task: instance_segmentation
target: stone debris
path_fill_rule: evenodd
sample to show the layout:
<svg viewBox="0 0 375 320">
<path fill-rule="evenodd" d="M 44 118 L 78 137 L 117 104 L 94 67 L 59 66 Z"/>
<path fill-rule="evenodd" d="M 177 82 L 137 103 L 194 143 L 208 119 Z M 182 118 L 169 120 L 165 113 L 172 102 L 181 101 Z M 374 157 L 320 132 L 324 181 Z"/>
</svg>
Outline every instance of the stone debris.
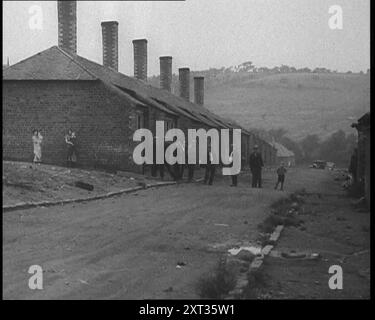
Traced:
<svg viewBox="0 0 375 320">
<path fill-rule="evenodd" d="M 228 224 L 224 224 L 216 223 L 213 225 L 218 226 L 225 227 L 229 227 L 229 225 Z"/>
<path fill-rule="evenodd" d="M 263 257 L 256 257 L 253 261 L 250 266 L 250 271 L 252 271 L 256 269 L 259 269 L 263 263 Z"/>
<path fill-rule="evenodd" d="M 179 269 L 180 269 L 184 266 L 186 266 L 186 263 L 185 263 L 181 261 L 177 262 L 176 268 Z"/>
<path fill-rule="evenodd" d="M 282 225 L 278 225 L 275 229 L 273 233 L 271 235 L 270 240 L 269 238 L 270 243 L 273 243 L 277 241 L 279 237 L 284 226 Z"/>
<path fill-rule="evenodd" d="M 242 246 L 238 248 L 233 248 L 228 250 L 229 253 L 236 256 L 237 255 L 242 251 L 247 251 L 249 252 L 255 256 L 256 255 L 261 254 L 262 249 L 260 247 L 250 246 Z"/>
<path fill-rule="evenodd" d="M 265 256 L 269 254 L 273 248 L 275 246 L 271 245 L 266 245 L 262 250 L 262 254 Z"/>
<path fill-rule="evenodd" d="M 80 283 L 88 285 L 88 282 L 84 280 L 80 279 L 77 280 L 80 282 Z"/>
<path fill-rule="evenodd" d="M 75 184 L 76 187 L 90 191 L 93 191 L 94 190 L 94 186 L 92 184 L 86 183 L 82 181 L 76 181 Z"/>
<path fill-rule="evenodd" d="M 162 291 L 166 292 L 172 292 L 173 291 L 173 287 L 169 287 L 166 289 Z"/>
</svg>

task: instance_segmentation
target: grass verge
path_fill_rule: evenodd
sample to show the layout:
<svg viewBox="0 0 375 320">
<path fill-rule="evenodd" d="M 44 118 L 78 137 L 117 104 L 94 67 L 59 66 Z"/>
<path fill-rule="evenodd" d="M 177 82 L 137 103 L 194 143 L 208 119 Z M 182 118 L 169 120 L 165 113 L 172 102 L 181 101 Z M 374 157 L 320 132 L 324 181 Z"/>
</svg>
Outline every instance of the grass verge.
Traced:
<svg viewBox="0 0 375 320">
<path fill-rule="evenodd" d="M 223 258 L 218 264 L 212 271 L 202 275 L 198 280 L 196 288 L 198 293 L 201 298 L 206 299 L 219 299 L 223 298 L 226 294 L 234 288 L 236 284 L 236 273 L 232 270 L 229 271 Z"/>
</svg>

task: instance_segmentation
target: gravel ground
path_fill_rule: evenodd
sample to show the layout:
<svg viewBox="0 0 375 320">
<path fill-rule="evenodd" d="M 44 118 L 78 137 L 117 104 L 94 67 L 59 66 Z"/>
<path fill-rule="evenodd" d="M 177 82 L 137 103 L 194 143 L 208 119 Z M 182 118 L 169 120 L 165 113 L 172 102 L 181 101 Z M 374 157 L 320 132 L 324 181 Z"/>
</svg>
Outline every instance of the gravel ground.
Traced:
<svg viewBox="0 0 375 320">
<path fill-rule="evenodd" d="M 355 208 L 353 199 L 347 198 L 341 187 L 342 180 L 335 181 L 331 180 L 329 184 L 322 185 L 319 191 L 304 197 L 303 212 L 300 216 L 304 222 L 299 228 L 293 227 L 284 228 L 282 235 L 273 251 L 274 255 L 267 257 L 262 270 L 262 278 L 266 281 L 258 293 L 257 297 L 269 299 L 370 299 L 370 213 L 366 210 Z M 343 276 L 343 290 L 331 290 L 328 285 L 329 278 L 333 275 L 327 272 L 332 265 L 342 266 Z M 290 258 L 284 259 L 279 257 L 282 253 L 298 255 L 316 253 L 320 254 L 320 259 L 315 260 Z"/>
<path fill-rule="evenodd" d="M 216 265 L 223 252 L 239 243 L 255 240 L 259 235 L 257 225 L 269 214 L 269 205 L 290 191 L 304 187 L 311 192 L 315 192 L 333 181 L 330 172 L 297 168 L 288 173 L 285 192 L 273 190 L 274 172 L 264 171 L 264 189 L 250 189 L 248 175 L 241 175 L 238 188 L 229 187 L 230 177 L 219 177 L 211 187 L 201 184 L 184 184 L 156 189 L 143 190 L 136 193 L 103 200 L 45 208 L 39 208 L 3 213 L 3 295 L 5 299 L 147 299 L 164 298 L 168 299 L 197 298 L 196 282 L 201 275 Z M 44 290 L 30 290 L 28 286 L 28 267 L 34 264 L 42 266 L 44 273 Z"/>
<path fill-rule="evenodd" d="M 113 173 L 103 171 L 87 170 L 55 166 L 42 164 L 40 165 L 35 165 L 31 163 L 19 162 L 3 161 L 3 205 L 13 205 L 21 202 L 36 201 L 55 201 L 59 200 L 94 196 L 137 186 L 143 182 L 150 183 L 151 179 L 138 174 L 120 171 Z M 75 181 L 81 181 L 92 185 L 95 189 L 89 191 L 75 186 Z"/>
</svg>

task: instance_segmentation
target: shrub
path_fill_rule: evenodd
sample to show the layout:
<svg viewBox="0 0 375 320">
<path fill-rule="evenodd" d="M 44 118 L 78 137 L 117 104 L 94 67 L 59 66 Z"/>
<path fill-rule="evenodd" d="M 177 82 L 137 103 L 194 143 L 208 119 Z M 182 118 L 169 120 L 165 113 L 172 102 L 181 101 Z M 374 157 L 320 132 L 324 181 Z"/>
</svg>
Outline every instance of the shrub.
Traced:
<svg viewBox="0 0 375 320">
<path fill-rule="evenodd" d="M 359 198 L 363 196 L 364 196 L 364 184 L 360 182 L 356 182 L 349 185 L 347 189 L 347 195 L 350 197 L 355 198 Z"/>
<path fill-rule="evenodd" d="M 198 293 L 201 298 L 210 299 L 220 299 L 231 290 L 235 287 L 236 281 L 236 276 L 234 272 L 227 270 L 225 263 L 220 262 L 216 268 L 212 272 L 202 275 L 197 284 L 197 289 Z"/>
<path fill-rule="evenodd" d="M 258 227 L 262 232 L 267 233 L 272 233 L 276 226 L 284 223 L 284 219 L 280 216 L 273 214 L 271 214 L 261 223 L 258 226 Z"/>
<path fill-rule="evenodd" d="M 248 284 L 244 291 L 244 298 L 250 299 L 254 299 L 258 298 L 258 294 L 259 290 L 265 287 L 266 287 L 267 283 L 266 282 L 266 278 L 264 274 L 261 270 L 258 269 L 258 270 L 250 272 L 248 275 Z"/>
</svg>

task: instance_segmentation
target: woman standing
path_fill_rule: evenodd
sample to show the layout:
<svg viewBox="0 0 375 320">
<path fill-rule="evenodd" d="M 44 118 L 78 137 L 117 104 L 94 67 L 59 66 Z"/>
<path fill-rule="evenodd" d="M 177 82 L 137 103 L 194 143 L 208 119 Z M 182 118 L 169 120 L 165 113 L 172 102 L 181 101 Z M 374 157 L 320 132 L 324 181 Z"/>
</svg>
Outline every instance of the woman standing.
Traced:
<svg viewBox="0 0 375 320">
<path fill-rule="evenodd" d="M 70 129 L 65 137 L 65 141 L 67 146 L 67 166 L 72 168 L 77 160 L 76 142 L 77 138 L 75 132 L 74 132 Z"/>
<path fill-rule="evenodd" d="M 34 149 L 34 158 L 33 162 L 39 164 L 41 163 L 42 153 L 41 146 L 43 138 L 39 130 L 35 130 L 34 129 L 32 138 Z"/>
</svg>

